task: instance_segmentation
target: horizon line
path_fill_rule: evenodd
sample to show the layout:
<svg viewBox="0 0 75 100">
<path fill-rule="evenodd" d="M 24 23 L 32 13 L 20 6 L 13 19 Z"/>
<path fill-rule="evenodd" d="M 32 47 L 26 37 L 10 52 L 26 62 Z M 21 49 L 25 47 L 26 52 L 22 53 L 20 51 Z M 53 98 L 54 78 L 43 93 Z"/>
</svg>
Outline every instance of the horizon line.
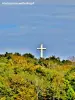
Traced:
<svg viewBox="0 0 75 100">
<path fill-rule="evenodd" d="M 25 52 L 13 51 L 9 52 L 11 51 L 7 51 L 5 52 L 0 52 L 0 54 L 5 54 L 6 52 L 14 54 L 14 53 L 18 53 L 22 55 L 27 53 L 28 55 L 29 53 L 32 54 L 35 58 L 39 58 L 41 57 L 35 54 L 36 53 L 29 52 Z M 44 58 L 48 58 L 52 56 L 55 56 L 56 58 L 59 57 L 61 61 L 62 60 L 69 60 L 67 59 L 74 56 L 66 56 L 68 57 L 64 56 L 66 57 L 60 56 L 59 56 L 52 54 L 53 55 L 49 55 L 42 57 Z"/>
</svg>

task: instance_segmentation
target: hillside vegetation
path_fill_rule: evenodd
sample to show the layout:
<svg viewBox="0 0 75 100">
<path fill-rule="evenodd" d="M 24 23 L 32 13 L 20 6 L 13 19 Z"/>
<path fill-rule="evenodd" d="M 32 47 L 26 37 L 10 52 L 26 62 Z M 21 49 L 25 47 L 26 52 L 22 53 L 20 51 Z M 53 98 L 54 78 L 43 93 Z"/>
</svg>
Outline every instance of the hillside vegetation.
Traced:
<svg viewBox="0 0 75 100">
<path fill-rule="evenodd" d="M 22 55 L 18 53 L 13 54 L 11 53 L 6 52 L 5 54 L 0 54 L 0 100 L 75 100 L 75 63 L 74 61 L 66 60 L 60 61 L 60 58 L 58 57 L 52 56 L 48 58 L 38 58 L 40 59 L 35 58 L 31 53 Z"/>
</svg>

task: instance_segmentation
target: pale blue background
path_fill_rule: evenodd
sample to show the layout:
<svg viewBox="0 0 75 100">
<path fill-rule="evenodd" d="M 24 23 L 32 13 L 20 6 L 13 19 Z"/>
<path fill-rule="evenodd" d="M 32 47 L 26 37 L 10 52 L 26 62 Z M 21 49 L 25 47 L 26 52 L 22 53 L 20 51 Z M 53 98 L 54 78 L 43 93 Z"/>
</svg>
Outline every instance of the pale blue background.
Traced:
<svg viewBox="0 0 75 100">
<path fill-rule="evenodd" d="M 24 53 L 29 52 L 33 54 L 37 57 L 41 56 L 40 55 L 40 52 L 35 49 L 40 46 L 40 45 L 42 42 L 47 49 L 44 53 L 45 53 L 44 55 L 45 57 L 49 56 L 54 55 L 61 57 L 63 59 L 67 58 L 70 56 L 75 56 L 75 0 L 34 0 L 27 0 L 28 1 L 34 1 L 36 3 L 32 6 L 25 5 L 19 6 L 6 6 L 1 5 L 1 2 L 9 2 L 10 0 L 4 0 L 0 0 L 0 53 L 5 53 L 6 51 L 11 52 L 17 52 Z M 11 0 L 11 1 L 15 2 L 18 1 L 27 1 L 25 0 Z"/>
</svg>

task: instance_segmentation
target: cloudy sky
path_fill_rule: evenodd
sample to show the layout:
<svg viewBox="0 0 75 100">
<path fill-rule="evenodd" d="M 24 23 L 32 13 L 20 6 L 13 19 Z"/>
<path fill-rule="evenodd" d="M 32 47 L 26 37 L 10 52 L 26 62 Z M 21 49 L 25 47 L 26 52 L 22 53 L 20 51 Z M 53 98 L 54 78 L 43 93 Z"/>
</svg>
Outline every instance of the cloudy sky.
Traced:
<svg viewBox="0 0 75 100">
<path fill-rule="evenodd" d="M 0 0 L 0 53 L 5 53 L 6 51 L 11 52 L 17 52 L 24 53 L 29 52 L 33 54 L 37 57 L 41 56 L 40 55 L 40 51 L 39 51 L 35 48 L 40 47 L 40 45 L 42 42 L 47 49 L 44 53 L 44 55 L 45 57 L 53 55 L 59 56 L 61 58 L 67 58 L 70 56 L 75 56 L 75 0 L 27 0 L 27 2 L 35 2 L 35 4 L 31 6 L 29 5 L 12 5 L 10 6 L 6 5 L 2 5 L 1 2 L 9 2 L 10 0 Z M 26 2 L 26 0 L 12 0 L 10 1 L 17 2 Z"/>
</svg>

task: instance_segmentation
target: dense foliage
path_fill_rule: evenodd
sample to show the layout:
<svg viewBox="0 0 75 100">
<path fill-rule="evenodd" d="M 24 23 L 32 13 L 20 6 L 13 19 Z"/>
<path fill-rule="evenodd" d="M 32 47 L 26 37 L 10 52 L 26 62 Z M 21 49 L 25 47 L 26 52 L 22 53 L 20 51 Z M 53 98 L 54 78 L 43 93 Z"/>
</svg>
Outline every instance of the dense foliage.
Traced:
<svg viewBox="0 0 75 100">
<path fill-rule="evenodd" d="M 30 54 L 24 54 L 22 55 L 18 53 L 14 53 L 16 54 L 6 52 L 4 55 L 0 54 L 0 100 L 75 100 L 75 62 L 70 60 L 62 60 L 61 62 L 59 57 L 52 56 L 48 58 L 42 58 L 38 59 L 33 56 L 33 55 L 29 53 Z"/>
</svg>

